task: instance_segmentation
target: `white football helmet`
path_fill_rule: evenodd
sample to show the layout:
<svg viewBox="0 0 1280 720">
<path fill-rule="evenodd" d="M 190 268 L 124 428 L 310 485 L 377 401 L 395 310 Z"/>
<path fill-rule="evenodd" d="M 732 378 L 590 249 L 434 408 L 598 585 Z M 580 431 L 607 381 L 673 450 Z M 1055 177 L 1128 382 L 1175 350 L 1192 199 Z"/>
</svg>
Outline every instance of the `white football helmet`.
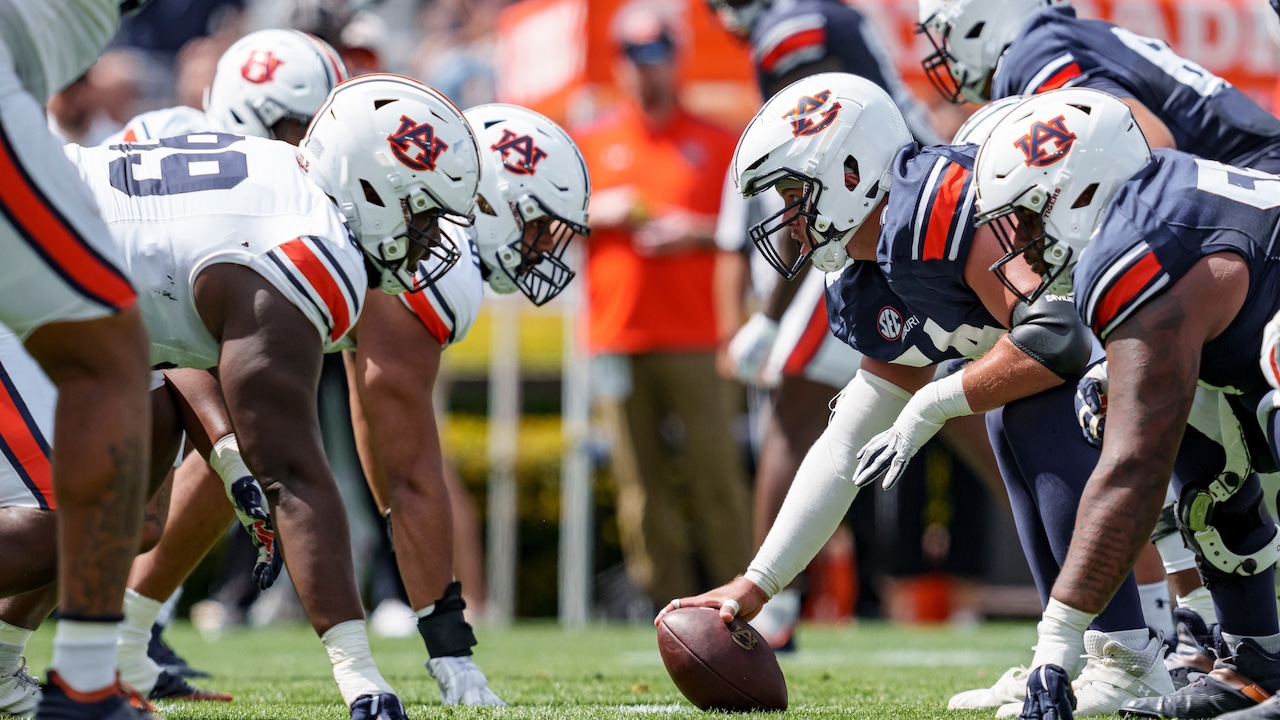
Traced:
<svg viewBox="0 0 1280 720">
<path fill-rule="evenodd" d="M 922 67 L 934 86 L 951 103 L 969 102 L 984 103 L 990 98 L 989 81 L 1000 57 L 1021 31 L 1036 14 L 1048 8 L 1068 6 L 1071 0 L 920 0 L 918 30 L 928 38 L 935 50 L 922 61 Z"/>
<path fill-rule="evenodd" d="M 539 307 L 559 294 L 576 275 L 561 259 L 574 235 L 588 236 L 587 207 L 590 195 L 590 182 L 584 158 L 573 140 L 553 121 L 527 108 L 495 103 L 472 107 L 464 113 L 476 134 L 484 160 L 481 172 L 475 225 L 472 232 L 490 287 L 500 293 L 522 292 Z M 526 233 L 526 227 L 536 227 L 536 234 Z"/>
<path fill-rule="evenodd" d="M 772 0 L 707 0 L 707 4 L 718 16 L 723 26 L 733 34 L 743 37 L 749 36 L 760 15 L 772 5 Z"/>
<path fill-rule="evenodd" d="M 1014 293 L 1032 302 L 1043 293 L 1068 294 L 1071 290 L 1071 272 L 1119 187 L 1151 161 L 1151 151 L 1127 104 L 1111 95 L 1091 89 L 1069 88 L 1036 95 L 1013 108 L 994 128 L 978 154 L 975 168 L 977 224 L 981 225 L 1015 215 L 1017 230 L 1004 221 L 992 225 L 1007 254 L 991 268 Z M 1040 285 L 1030 296 L 1012 287 L 1002 271 L 1004 265 L 1030 250 L 1030 263 L 1043 277 Z"/>
<path fill-rule="evenodd" d="M 961 126 L 950 144 L 954 145 L 973 144 L 982 145 L 996 125 L 1016 106 L 1025 100 L 1027 96 L 1016 95 L 1004 98 L 982 106 L 971 115 Z"/>
<path fill-rule="evenodd" d="M 385 292 L 419 291 L 439 279 L 461 256 L 456 244 L 438 232 L 437 219 L 470 226 L 480 172 L 480 160 L 475 137 L 463 114 L 442 94 L 410 78 L 386 74 L 369 74 L 341 83 L 315 116 L 299 149 L 299 164 L 339 204 L 371 268 L 371 281 L 376 279 Z M 425 228 L 419 215 L 424 213 L 434 218 Z"/>
<path fill-rule="evenodd" d="M 821 73 L 798 81 L 781 90 L 762 107 L 740 138 L 733 160 L 732 171 L 739 190 L 747 198 L 770 189 L 801 189 L 800 196 L 777 213 L 750 228 L 753 242 L 773 267 L 788 280 L 794 278 L 809 258 L 821 272 L 837 271 L 848 258 L 845 243 L 875 209 L 890 187 L 893 160 L 904 146 L 914 141 L 899 110 L 887 92 L 868 80 L 846 73 Z M 800 254 L 793 263 L 785 259 L 771 238 L 801 219 L 806 237 L 798 238 L 799 230 L 792 229 L 791 238 Z"/>
<path fill-rule="evenodd" d="M 213 81 L 205 101 L 205 113 L 220 128 L 234 134 L 267 138 L 275 138 L 273 129 L 281 120 L 292 120 L 305 127 L 336 85 L 348 78 L 346 67 L 335 50 L 317 37 L 294 30 L 268 29 L 248 34 L 233 44 L 219 59 Z"/>
</svg>

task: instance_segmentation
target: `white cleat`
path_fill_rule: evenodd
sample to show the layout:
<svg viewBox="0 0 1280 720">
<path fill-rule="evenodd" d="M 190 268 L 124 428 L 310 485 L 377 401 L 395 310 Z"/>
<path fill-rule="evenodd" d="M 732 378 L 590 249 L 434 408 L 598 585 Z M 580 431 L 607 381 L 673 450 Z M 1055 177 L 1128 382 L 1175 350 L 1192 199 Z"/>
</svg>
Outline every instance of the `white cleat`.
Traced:
<svg viewBox="0 0 1280 720">
<path fill-rule="evenodd" d="M 1105 633 L 1090 630 L 1085 633 L 1084 638 L 1087 660 L 1085 667 L 1073 684 L 1077 700 L 1076 716 L 1115 714 L 1125 702 L 1132 699 L 1168 695 L 1174 692 L 1173 681 L 1163 661 L 1165 647 L 1160 638 L 1153 636 L 1143 650 L 1133 650 L 1118 642 L 1109 639 Z"/>
<path fill-rule="evenodd" d="M 11 673 L 0 676 L 0 717 L 12 718 L 34 718 L 42 696 L 38 680 L 29 674 L 25 661 Z"/>
<path fill-rule="evenodd" d="M 426 667 L 439 686 L 442 702 L 446 706 L 458 704 L 472 706 L 488 705 L 505 706 L 506 704 L 490 690 L 483 672 L 476 666 L 471 656 L 433 658 L 427 661 Z"/>
<path fill-rule="evenodd" d="M 948 703 L 948 709 L 953 710 L 999 708 L 1007 704 L 1017 703 L 1019 710 L 1026 695 L 1026 686 L 1029 670 L 1025 667 L 1019 666 L 1008 669 L 991 687 L 966 691 L 953 695 Z"/>
</svg>

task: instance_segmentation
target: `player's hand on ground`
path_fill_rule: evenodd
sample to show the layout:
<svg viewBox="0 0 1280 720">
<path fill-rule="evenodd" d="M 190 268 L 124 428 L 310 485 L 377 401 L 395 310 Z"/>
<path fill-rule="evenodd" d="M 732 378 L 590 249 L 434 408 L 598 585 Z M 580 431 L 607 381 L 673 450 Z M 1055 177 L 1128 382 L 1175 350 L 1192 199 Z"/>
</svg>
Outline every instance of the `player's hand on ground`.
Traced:
<svg viewBox="0 0 1280 720">
<path fill-rule="evenodd" d="M 1076 415 L 1086 441 L 1095 448 L 1101 448 L 1102 444 L 1107 410 L 1108 372 L 1107 362 L 1105 360 L 1094 365 L 1078 382 L 1075 397 Z"/>
<path fill-rule="evenodd" d="M 257 480 L 251 476 L 245 476 L 229 484 L 226 489 L 239 521 L 249 535 L 258 552 L 253 574 L 253 578 L 260 589 L 264 590 L 270 587 L 278 576 L 282 567 L 282 558 L 276 543 L 276 537 L 263 490 Z"/>
<path fill-rule="evenodd" d="M 762 313 L 755 313 L 737 332 L 729 342 L 727 348 L 727 357 L 732 369 L 733 377 L 744 384 L 761 384 L 761 371 L 769 356 L 778 334 L 778 323 Z"/>
<path fill-rule="evenodd" d="M 718 609 L 722 620 L 727 623 L 737 618 L 748 621 L 757 615 L 769 598 L 759 586 L 744 577 L 740 576 L 729 583 L 713 590 L 693 597 L 673 599 L 661 609 L 654 621 L 655 626 L 663 615 L 676 609 L 690 607 L 708 607 Z"/>
</svg>

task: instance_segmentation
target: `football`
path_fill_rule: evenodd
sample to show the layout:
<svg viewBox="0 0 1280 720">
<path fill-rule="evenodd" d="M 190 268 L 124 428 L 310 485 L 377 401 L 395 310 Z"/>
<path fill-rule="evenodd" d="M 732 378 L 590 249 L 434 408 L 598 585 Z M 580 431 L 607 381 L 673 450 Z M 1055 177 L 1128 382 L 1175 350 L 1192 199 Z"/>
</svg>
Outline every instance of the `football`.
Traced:
<svg viewBox="0 0 1280 720">
<path fill-rule="evenodd" d="M 710 608 L 681 608 L 666 613 L 658 623 L 657 636 L 660 653 L 667 671 L 683 695 L 700 709 L 740 712 L 786 710 L 788 703 L 785 680 L 773 650 L 758 632 L 745 621 L 737 620 L 727 624 L 720 619 L 718 610 Z"/>
</svg>

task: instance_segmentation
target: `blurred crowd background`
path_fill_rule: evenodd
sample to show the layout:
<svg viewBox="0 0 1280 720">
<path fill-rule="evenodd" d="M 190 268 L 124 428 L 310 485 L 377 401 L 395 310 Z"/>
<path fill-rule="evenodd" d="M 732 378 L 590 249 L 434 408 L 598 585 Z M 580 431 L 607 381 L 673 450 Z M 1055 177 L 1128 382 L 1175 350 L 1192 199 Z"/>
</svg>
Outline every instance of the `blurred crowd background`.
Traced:
<svg viewBox="0 0 1280 720">
<path fill-rule="evenodd" d="M 351 73 L 392 72 L 415 77 L 442 91 L 463 108 L 491 101 L 524 103 L 577 132 L 609 114 L 621 98 L 615 79 L 619 12 L 637 4 L 664 15 L 680 37 L 679 93 L 687 109 L 736 135 L 762 102 L 746 46 L 725 31 L 702 0 L 157 0 L 126 23 L 98 64 L 49 103 L 50 123 L 67 141 L 94 145 L 140 112 L 180 104 L 200 107 L 220 54 L 247 31 L 285 26 L 313 33 L 339 49 Z M 568 404 L 590 389 L 584 359 L 585 279 L 580 276 L 570 291 L 541 309 L 493 296 L 468 339 L 445 352 L 445 377 L 439 388 L 445 451 L 458 480 L 455 513 L 461 539 L 457 564 L 476 621 L 564 615 L 565 468 L 586 466 L 589 492 L 573 495 L 587 526 L 574 562 L 586 562 L 588 611 L 592 618 L 647 620 L 654 603 L 629 582 L 623 566 L 610 442 L 593 422 L 582 428 L 565 421 Z M 874 504 L 855 502 L 851 530 L 839 532 L 806 576 L 805 615 L 824 621 L 880 616 L 903 621 L 974 621 L 988 616 L 1037 615 L 1040 609 L 1001 492 L 995 495 L 941 445 L 929 447 L 913 464 L 914 475 Z M 1274 16 L 1266 3 L 1249 0 L 1075 0 L 1082 16 L 1106 18 L 1140 34 L 1163 38 L 1180 54 L 1211 69 L 1271 108 L 1280 64 Z M 349 438 L 345 381 L 336 357 L 320 390 L 326 442 L 351 512 L 354 546 L 371 610 L 395 606 L 400 592 L 380 519 L 371 506 Z M 301 615 L 285 581 L 260 598 L 247 581 L 253 555 L 234 528 L 220 552 L 211 557 L 187 586 L 185 600 L 197 625 L 212 633 L 231 624 L 268 622 Z M 862 0 L 852 3 L 876 24 L 901 73 L 932 112 L 935 131 L 948 138 L 973 108 L 943 105 L 918 68 L 925 40 L 914 35 L 916 0 Z M 745 388 L 741 388 L 736 436 L 747 468 L 753 463 L 755 431 Z M 391 634 L 414 632 L 403 611 L 374 615 L 375 630 Z M 506 430 L 496 433 L 493 407 L 504 398 L 515 410 Z M 584 247 L 573 250 L 569 263 L 582 272 Z M 497 603 L 485 603 L 495 585 L 503 595 Z"/>
</svg>

